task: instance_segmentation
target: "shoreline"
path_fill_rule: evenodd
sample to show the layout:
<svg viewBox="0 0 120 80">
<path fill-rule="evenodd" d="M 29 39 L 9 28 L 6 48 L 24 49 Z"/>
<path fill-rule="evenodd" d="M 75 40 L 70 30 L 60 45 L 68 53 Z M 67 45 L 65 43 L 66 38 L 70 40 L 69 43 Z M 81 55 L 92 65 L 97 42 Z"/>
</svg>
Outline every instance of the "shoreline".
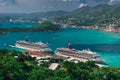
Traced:
<svg viewBox="0 0 120 80">
<path fill-rule="evenodd" d="M 109 33 L 120 33 L 120 29 L 118 30 L 117 29 L 114 29 L 114 30 L 109 30 L 109 29 L 102 29 L 103 28 L 95 29 L 95 28 L 91 28 L 91 27 L 68 27 L 68 28 L 73 28 L 73 29 L 88 29 L 88 30 L 96 30 L 96 31 L 109 32 Z M 66 27 L 67 28 L 67 27 Z M 64 29 L 64 28 L 63 29 Z"/>
<path fill-rule="evenodd" d="M 103 27 L 97 26 L 88 26 L 82 27 L 86 29 L 96 30 L 100 31 L 107 32 L 120 33 L 120 28 L 115 26 L 110 25 L 108 26 Z"/>
<path fill-rule="evenodd" d="M 9 32 L 0 32 L 0 36 L 8 33 Z"/>
<path fill-rule="evenodd" d="M 45 21 L 47 22 L 44 22 L 40 24 L 36 25 L 38 26 L 33 27 L 19 28 L 19 27 L 5 28 L 0 28 L 0 32 L 40 32 L 38 31 L 45 32 L 49 32 L 56 31 L 61 29 L 61 26 L 60 25 L 49 22 Z"/>
</svg>

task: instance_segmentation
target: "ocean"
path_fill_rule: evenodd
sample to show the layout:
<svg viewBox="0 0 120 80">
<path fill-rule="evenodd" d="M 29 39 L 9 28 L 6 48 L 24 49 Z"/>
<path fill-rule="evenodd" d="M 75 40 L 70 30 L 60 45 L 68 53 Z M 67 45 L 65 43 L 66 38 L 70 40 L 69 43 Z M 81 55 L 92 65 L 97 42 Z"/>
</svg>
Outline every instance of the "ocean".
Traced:
<svg viewBox="0 0 120 80">
<path fill-rule="evenodd" d="M 0 49 L 6 49 L 15 50 L 19 50 L 14 48 L 9 47 L 9 45 L 15 45 L 16 41 L 21 40 L 23 40 L 25 36 L 28 36 L 28 39 L 33 42 L 36 42 L 41 41 L 45 43 L 48 43 L 50 48 L 52 48 L 52 49 L 54 52 L 56 48 L 63 47 L 67 47 L 67 44 L 70 43 L 71 43 L 72 48 L 79 49 L 79 50 L 88 49 L 88 48 L 92 50 L 93 51 L 97 52 L 105 61 L 108 66 L 120 66 L 120 35 L 119 33 L 112 33 L 99 31 L 95 30 L 81 29 L 66 28 L 59 31 L 51 32 L 14 32 L 3 35 L 0 36 Z M 32 26 L 34 25 L 30 23 L 29 25 Z M 21 24 L 24 25 L 24 23 Z M 25 24 L 26 26 L 26 23 Z"/>
</svg>

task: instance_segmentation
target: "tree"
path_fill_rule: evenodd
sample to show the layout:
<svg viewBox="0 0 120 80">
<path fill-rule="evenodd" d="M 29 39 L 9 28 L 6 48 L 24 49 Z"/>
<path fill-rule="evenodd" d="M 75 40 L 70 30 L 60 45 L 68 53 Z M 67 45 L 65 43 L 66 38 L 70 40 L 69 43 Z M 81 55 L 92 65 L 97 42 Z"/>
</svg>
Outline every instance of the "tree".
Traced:
<svg viewBox="0 0 120 80">
<path fill-rule="evenodd" d="M 3 55 L 5 56 L 0 56 L 0 66 L 1 64 L 0 69 L 2 69 L 0 72 L 3 77 L 3 79 L 10 80 L 21 80 L 21 76 L 23 79 L 24 80 L 25 79 L 25 75 L 23 70 L 23 66 L 18 62 L 17 61 L 15 58 L 8 54 Z"/>
</svg>

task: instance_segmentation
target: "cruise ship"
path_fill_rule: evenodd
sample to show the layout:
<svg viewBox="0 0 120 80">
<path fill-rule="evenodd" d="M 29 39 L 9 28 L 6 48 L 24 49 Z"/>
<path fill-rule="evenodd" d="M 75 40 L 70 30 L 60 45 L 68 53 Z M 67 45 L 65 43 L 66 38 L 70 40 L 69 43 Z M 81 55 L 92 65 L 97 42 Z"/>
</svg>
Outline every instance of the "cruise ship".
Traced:
<svg viewBox="0 0 120 80">
<path fill-rule="evenodd" d="M 73 59 L 81 61 L 81 62 L 94 61 L 97 63 L 104 63 L 104 60 L 100 58 L 100 57 L 96 52 L 92 52 L 90 49 L 86 50 L 83 50 L 79 51 L 81 50 L 72 49 L 70 43 L 68 44 L 68 48 L 57 48 L 55 52 L 56 55 L 64 57 L 69 58 L 72 60 Z"/>
<path fill-rule="evenodd" d="M 36 42 L 36 43 L 28 41 L 26 38 L 25 40 L 21 40 L 16 42 L 15 47 L 18 48 L 32 51 L 43 52 L 52 52 L 52 51 L 48 46 L 47 44 L 40 42 Z"/>
</svg>

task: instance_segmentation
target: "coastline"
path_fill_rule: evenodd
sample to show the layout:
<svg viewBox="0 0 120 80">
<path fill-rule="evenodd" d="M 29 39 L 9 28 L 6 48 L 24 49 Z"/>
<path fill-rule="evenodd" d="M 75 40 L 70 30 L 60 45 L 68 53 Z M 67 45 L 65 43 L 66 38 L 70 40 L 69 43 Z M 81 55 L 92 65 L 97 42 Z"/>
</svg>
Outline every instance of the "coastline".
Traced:
<svg viewBox="0 0 120 80">
<path fill-rule="evenodd" d="M 38 31 L 45 32 L 49 32 L 56 31 L 61 29 L 61 26 L 60 25 L 49 22 L 45 21 L 47 22 L 44 22 L 40 24 L 38 24 L 38 25 L 34 27 L 30 27 L 22 28 L 18 27 L 6 28 L 0 28 L 0 31 L 3 32 L 40 32 Z"/>
<path fill-rule="evenodd" d="M 107 26 L 87 26 L 83 28 L 93 29 L 91 30 L 97 30 L 105 32 L 109 32 L 120 33 L 120 28 L 118 27 L 114 24 L 110 24 Z"/>
<path fill-rule="evenodd" d="M 108 28 L 104 27 L 101 28 L 101 27 L 96 28 L 92 26 L 86 26 L 82 27 L 68 27 L 68 28 L 83 29 L 94 30 L 105 32 L 116 33 L 120 33 L 120 29 L 118 28 L 116 29 L 112 27 Z M 66 28 L 67 28 L 67 27 L 66 27 Z"/>
<path fill-rule="evenodd" d="M 0 32 L 0 35 L 3 35 L 9 33 L 7 32 Z"/>
</svg>

